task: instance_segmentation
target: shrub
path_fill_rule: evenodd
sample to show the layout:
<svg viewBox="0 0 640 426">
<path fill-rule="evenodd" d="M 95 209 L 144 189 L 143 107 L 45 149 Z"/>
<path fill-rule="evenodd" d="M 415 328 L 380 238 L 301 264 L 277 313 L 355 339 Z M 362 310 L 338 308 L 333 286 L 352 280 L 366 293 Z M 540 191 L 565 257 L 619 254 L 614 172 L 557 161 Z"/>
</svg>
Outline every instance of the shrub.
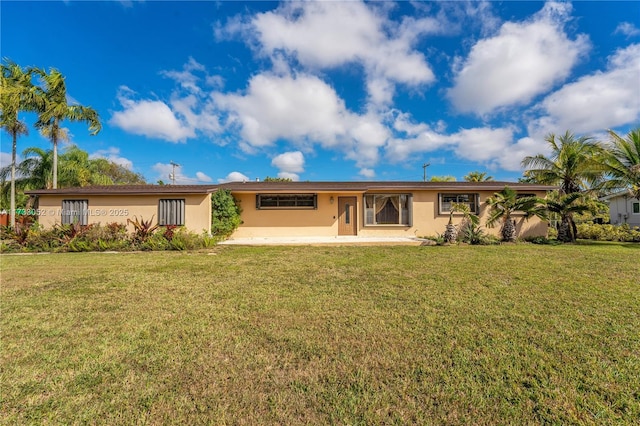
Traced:
<svg viewBox="0 0 640 426">
<path fill-rule="evenodd" d="M 218 189 L 212 196 L 212 234 L 217 236 L 228 237 L 235 231 L 242 222 L 241 217 L 241 209 L 237 201 L 231 194 L 230 190 Z"/>
<path fill-rule="evenodd" d="M 563 243 L 561 242 L 556 239 L 549 238 L 544 236 L 529 236 L 522 239 L 526 242 L 527 242 L 535 244 L 548 245 L 558 245 Z"/>
<path fill-rule="evenodd" d="M 578 238 L 605 241 L 638 242 L 640 242 L 640 228 L 636 227 L 632 228 L 627 224 L 620 225 L 583 223 L 577 225 L 578 231 Z"/>
<path fill-rule="evenodd" d="M 141 217 L 139 220 L 135 215 L 133 220 L 127 218 L 127 222 L 131 224 L 135 228 L 132 237 L 132 241 L 135 246 L 139 245 L 143 245 L 147 240 L 153 236 L 155 231 L 159 225 L 153 225 L 153 215 L 150 220 L 146 221 Z"/>
</svg>

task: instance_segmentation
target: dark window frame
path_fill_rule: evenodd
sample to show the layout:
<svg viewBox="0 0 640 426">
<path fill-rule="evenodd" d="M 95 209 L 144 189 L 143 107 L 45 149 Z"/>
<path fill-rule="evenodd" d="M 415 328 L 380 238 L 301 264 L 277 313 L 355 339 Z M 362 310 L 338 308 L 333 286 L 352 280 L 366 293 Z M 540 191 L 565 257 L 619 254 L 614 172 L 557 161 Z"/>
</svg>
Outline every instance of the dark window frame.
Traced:
<svg viewBox="0 0 640 426">
<path fill-rule="evenodd" d="M 289 193 L 283 194 L 261 193 L 256 195 L 256 210 L 315 210 L 318 208 L 317 193 Z"/>
<path fill-rule="evenodd" d="M 470 205 L 471 213 L 476 215 L 480 214 L 480 193 L 460 193 L 438 193 L 438 211 L 439 215 L 446 215 L 450 214 L 450 208 L 445 209 L 443 205 L 445 197 L 449 198 L 456 197 L 456 201 L 446 201 L 446 203 L 460 203 Z M 460 201 L 460 197 L 466 197 L 473 198 L 473 201 Z M 462 215 L 463 213 L 459 212 L 455 212 L 454 215 L 458 214 Z"/>
</svg>

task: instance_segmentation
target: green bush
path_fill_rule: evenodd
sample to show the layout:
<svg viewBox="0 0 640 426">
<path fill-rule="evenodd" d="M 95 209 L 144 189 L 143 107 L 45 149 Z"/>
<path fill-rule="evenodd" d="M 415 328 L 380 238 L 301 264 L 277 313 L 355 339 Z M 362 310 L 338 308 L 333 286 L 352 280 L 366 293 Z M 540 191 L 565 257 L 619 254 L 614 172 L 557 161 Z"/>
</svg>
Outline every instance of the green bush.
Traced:
<svg viewBox="0 0 640 426">
<path fill-rule="evenodd" d="M 235 231 L 242 222 L 241 217 L 241 209 L 237 200 L 233 198 L 230 190 L 218 189 L 212 196 L 212 234 L 217 236 L 228 237 Z"/>
<path fill-rule="evenodd" d="M 620 225 L 602 224 L 583 223 L 577 225 L 578 233 L 578 238 L 602 241 L 640 242 L 640 228 L 636 227 L 632 228 L 627 224 Z"/>
<path fill-rule="evenodd" d="M 150 226 L 144 226 L 144 236 L 137 227 L 132 234 L 127 233 L 126 225 L 117 223 L 109 223 L 105 225 L 97 224 L 82 226 L 76 224 L 70 225 L 57 225 L 49 229 L 44 229 L 36 222 L 25 229 L 20 229 L 17 234 L 9 228 L 2 229 L 2 239 L 0 243 L 0 251 L 5 252 L 73 252 L 100 251 L 161 250 L 193 250 L 212 247 L 222 239 L 218 236 L 211 236 L 207 234 L 199 235 L 189 231 L 182 227 L 168 226 L 164 227 Z"/>
</svg>

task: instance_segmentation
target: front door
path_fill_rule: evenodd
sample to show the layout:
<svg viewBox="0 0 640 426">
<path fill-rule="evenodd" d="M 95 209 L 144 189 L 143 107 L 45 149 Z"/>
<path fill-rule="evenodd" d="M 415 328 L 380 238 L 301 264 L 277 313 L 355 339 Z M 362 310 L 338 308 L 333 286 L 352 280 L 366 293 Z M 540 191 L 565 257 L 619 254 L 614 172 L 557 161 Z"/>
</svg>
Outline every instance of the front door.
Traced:
<svg viewBox="0 0 640 426">
<path fill-rule="evenodd" d="M 338 197 L 338 235 L 357 235 L 357 228 L 356 205 L 357 197 Z"/>
</svg>

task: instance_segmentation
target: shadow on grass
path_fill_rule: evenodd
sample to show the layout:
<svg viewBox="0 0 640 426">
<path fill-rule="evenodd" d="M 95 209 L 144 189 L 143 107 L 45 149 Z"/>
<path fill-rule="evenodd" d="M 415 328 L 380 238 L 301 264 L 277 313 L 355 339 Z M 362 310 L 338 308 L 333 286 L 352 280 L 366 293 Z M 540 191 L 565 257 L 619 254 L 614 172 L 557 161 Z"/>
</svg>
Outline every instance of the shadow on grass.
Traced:
<svg viewBox="0 0 640 426">
<path fill-rule="evenodd" d="M 630 242 L 608 241 L 586 240 L 578 240 L 575 245 L 592 246 L 615 246 L 633 249 L 640 249 L 640 242 Z"/>
</svg>

